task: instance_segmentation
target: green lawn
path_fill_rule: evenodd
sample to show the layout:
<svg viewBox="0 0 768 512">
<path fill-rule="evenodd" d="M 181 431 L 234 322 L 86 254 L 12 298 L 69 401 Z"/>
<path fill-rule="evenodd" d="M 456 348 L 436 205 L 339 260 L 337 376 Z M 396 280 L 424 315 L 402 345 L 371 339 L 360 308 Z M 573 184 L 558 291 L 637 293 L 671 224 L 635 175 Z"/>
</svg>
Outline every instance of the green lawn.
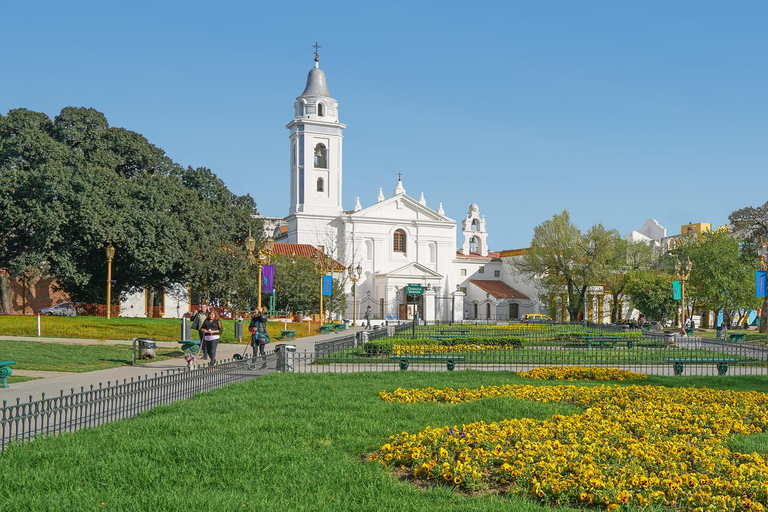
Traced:
<svg viewBox="0 0 768 512">
<path fill-rule="evenodd" d="M 158 408 L 129 420 L 12 447 L 0 459 L 0 502 L 7 511 L 90 510 L 291 511 L 295 510 L 340 511 L 575 511 L 567 507 L 552 508 L 515 497 L 461 495 L 446 485 L 421 489 L 401 480 L 377 463 L 362 463 L 365 455 L 379 448 L 389 435 L 403 431 L 417 432 L 427 425 L 442 426 L 515 417 L 542 418 L 579 411 L 576 407 L 553 403 L 538 403 L 507 399 L 484 400 L 455 406 L 433 403 L 409 404 L 381 402 L 376 395 L 383 389 L 426 387 L 473 387 L 503 383 L 554 384 L 520 379 L 508 372 L 465 372 L 392 372 L 355 374 L 274 374 L 248 383 L 232 385 L 173 405 Z M 767 377 L 675 378 L 651 377 L 642 383 L 670 386 L 705 386 L 741 390 L 768 390 Z M 768 438 L 758 435 L 732 442 L 747 442 L 751 450 L 768 453 Z"/>
<path fill-rule="evenodd" d="M 153 338 L 159 341 L 177 341 L 181 339 L 181 319 L 145 318 L 112 318 L 83 316 L 75 317 L 43 316 L 41 320 L 41 336 L 46 337 L 76 338 L 110 340 L 129 340 L 135 337 Z M 3 315 L 0 318 L 0 334 L 14 336 L 37 336 L 37 316 Z M 222 342 L 236 342 L 235 333 L 235 320 L 222 320 L 224 331 L 222 335 Z M 306 323 L 288 322 L 287 329 L 296 331 L 297 338 L 311 334 Z M 268 331 L 272 339 L 278 339 L 280 333 L 285 327 L 283 322 L 269 322 Z M 248 336 L 247 330 L 249 319 L 244 319 L 244 335 Z M 192 337 L 198 336 L 197 331 L 192 331 Z M 317 327 L 316 322 L 313 327 Z"/>
<path fill-rule="evenodd" d="M 17 361 L 11 369 L 38 370 L 69 372 L 86 372 L 122 366 L 131 364 L 133 359 L 132 347 L 128 345 L 81 345 L 58 343 L 47 343 L 23 340 L 0 340 L 0 359 Z M 181 349 L 159 348 L 156 349 L 157 360 L 164 360 L 183 355 Z"/>
</svg>

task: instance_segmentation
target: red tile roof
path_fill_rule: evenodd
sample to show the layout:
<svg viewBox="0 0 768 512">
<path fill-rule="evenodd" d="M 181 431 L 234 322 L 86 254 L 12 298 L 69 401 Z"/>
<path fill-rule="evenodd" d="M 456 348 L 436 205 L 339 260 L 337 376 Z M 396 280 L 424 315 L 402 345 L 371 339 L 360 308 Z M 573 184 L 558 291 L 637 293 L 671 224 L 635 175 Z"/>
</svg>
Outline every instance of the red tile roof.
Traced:
<svg viewBox="0 0 768 512">
<path fill-rule="evenodd" d="M 525 300 L 530 298 L 501 281 L 485 280 L 470 280 L 469 282 L 497 299 L 510 298 Z"/>
<path fill-rule="evenodd" d="M 471 252 L 467 255 L 462 253 L 461 249 L 458 249 L 456 253 L 458 258 L 475 259 L 500 259 L 500 252 L 489 251 L 487 256 L 483 256 L 476 252 Z"/>
<path fill-rule="evenodd" d="M 318 249 L 310 244 L 300 244 L 284 243 L 274 242 L 272 253 L 288 257 L 292 256 L 312 259 L 313 255 L 319 252 Z M 343 272 L 346 268 L 344 265 L 330 257 L 326 257 L 330 266 L 331 265 L 334 272 Z"/>
</svg>

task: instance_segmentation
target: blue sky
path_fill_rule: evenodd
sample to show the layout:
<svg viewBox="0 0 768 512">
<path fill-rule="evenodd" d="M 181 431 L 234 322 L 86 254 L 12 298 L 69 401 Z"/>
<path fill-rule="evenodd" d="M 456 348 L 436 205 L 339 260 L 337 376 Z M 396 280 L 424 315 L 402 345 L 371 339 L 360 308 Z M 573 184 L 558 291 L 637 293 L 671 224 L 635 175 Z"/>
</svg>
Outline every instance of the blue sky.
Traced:
<svg viewBox="0 0 768 512">
<path fill-rule="evenodd" d="M 339 102 L 340 121 L 345 123 L 343 208 L 352 209 L 357 195 L 365 208 L 375 202 L 379 180 L 388 197 L 401 170 L 407 194 L 418 199 L 423 191 L 429 207 L 436 209 L 441 201 L 448 216 L 460 221 L 474 201 L 486 217 L 491 250 L 525 247 L 531 240 L 533 227 L 566 208 L 581 230 L 598 223 L 626 234 L 653 216 L 672 234 L 688 221 L 724 225 L 731 210 L 768 201 L 768 31 L 768 2 L 616 1 L 385 2 L 53 2 L 30 1 L 0 3 L 3 78 L 0 82 L 0 114 L 21 107 L 56 116 L 64 106 L 88 106 L 104 112 L 111 125 L 138 131 L 182 165 L 210 167 L 234 192 L 253 195 L 262 214 L 281 217 L 288 214 L 288 123 L 313 61 L 313 45 L 317 40 L 331 95 Z"/>
</svg>

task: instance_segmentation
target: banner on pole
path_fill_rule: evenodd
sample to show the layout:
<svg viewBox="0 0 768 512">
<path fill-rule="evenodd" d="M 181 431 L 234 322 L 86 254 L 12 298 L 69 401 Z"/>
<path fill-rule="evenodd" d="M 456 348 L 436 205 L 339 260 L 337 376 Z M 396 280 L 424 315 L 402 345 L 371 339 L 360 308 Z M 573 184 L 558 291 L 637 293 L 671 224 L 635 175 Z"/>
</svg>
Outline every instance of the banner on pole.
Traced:
<svg viewBox="0 0 768 512">
<path fill-rule="evenodd" d="M 274 265 L 264 265 L 262 268 L 262 293 L 273 293 L 274 275 Z"/>
<path fill-rule="evenodd" d="M 767 291 L 768 271 L 756 271 L 755 278 L 756 276 L 756 297 L 764 297 L 768 296 Z"/>
<path fill-rule="evenodd" d="M 333 278 L 329 275 L 324 275 L 323 278 L 322 294 L 325 296 L 331 296 L 332 294 L 332 282 Z"/>
<path fill-rule="evenodd" d="M 676 300 L 681 300 L 682 296 L 682 288 L 681 281 L 677 280 L 676 280 L 674 281 L 673 282 L 673 299 Z"/>
</svg>

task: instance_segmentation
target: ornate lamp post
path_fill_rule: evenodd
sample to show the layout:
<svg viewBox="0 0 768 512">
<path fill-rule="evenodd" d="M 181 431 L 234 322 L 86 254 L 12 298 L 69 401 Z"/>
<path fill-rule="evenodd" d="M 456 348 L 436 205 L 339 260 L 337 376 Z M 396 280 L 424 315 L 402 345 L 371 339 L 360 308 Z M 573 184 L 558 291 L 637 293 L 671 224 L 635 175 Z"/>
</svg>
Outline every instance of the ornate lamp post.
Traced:
<svg viewBox="0 0 768 512">
<path fill-rule="evenodd" d="M 108 265 L 107 274 L 107 287 L 106 310 L 106 318 L 109 319 L 111 318 L 111 270 L 113 258 L 114 258 L 115 250 L 111 243 L 106 247 L 106 256 Z"/>
<path fill-rule="evenodd" d="M 353 318 L 352 327 L 357 326 L 356 322 L 357 314 L 357 299 L 356 301 L 357 282 L 360 280 L 362 272 L 362 268 L 359 263 L 355 269 L 351 265 L 348 269 L 348 273 L 350 278 L 353 283 L 352 287 L 353 291 Z"/>
<path fill-rule="evenodd" d="M 312 260 L 314 264 L 316 272 L 320 273 L 320 320 L 321 324 L 324 324 L 323 291 L 323 279 L 327 270 L 326 261 L 325 249 L 324 245 L 318 245 L 317 250 L 312 256 Z"/>
<path fill-rule="evenodd" d="M 676 260 L 675 264 L 675 268 L 678 276 L 681 282 L 681 306 L 680 325 L 681 329 L 684 325 L 685 307 L 685 283 L 690 276 L 691 271 L 692 267 L 692 262 L 688 259 L 685 265 L 682 265 L 680 261 Z"/>
<path fill-rule="evenodd" d="M 249 228 L 249 235 L 245 242 L 245 243 L 249 258 L 252 264 L 258 265 L 258 299 L 257 306 L 260 310 L 262 306 L 262 286 L 263 282 L 262 275 L 262 269 L 264 264 L 269 264 L 272 251 L 274 247 L 274 238 L 268 238 L 262 243 L 260 248 L 255 257 L 254 258 L 254 253 L 256 246 L 256 239 L 252 237 L 251 231 Z"/>
<path fill-rule="evenodd" d="M 768 271 L 768 263 L 767 259 L 768 255 L 768 242 L 762 241 L 757 250 L 760 261 L 761 270 Z M 768 309 L 768 296 L 765 296 L 761 316 L 765 316 Z M 768 325 L 766 331 L 766 340 L 768 344 Z"/>
</svg>

